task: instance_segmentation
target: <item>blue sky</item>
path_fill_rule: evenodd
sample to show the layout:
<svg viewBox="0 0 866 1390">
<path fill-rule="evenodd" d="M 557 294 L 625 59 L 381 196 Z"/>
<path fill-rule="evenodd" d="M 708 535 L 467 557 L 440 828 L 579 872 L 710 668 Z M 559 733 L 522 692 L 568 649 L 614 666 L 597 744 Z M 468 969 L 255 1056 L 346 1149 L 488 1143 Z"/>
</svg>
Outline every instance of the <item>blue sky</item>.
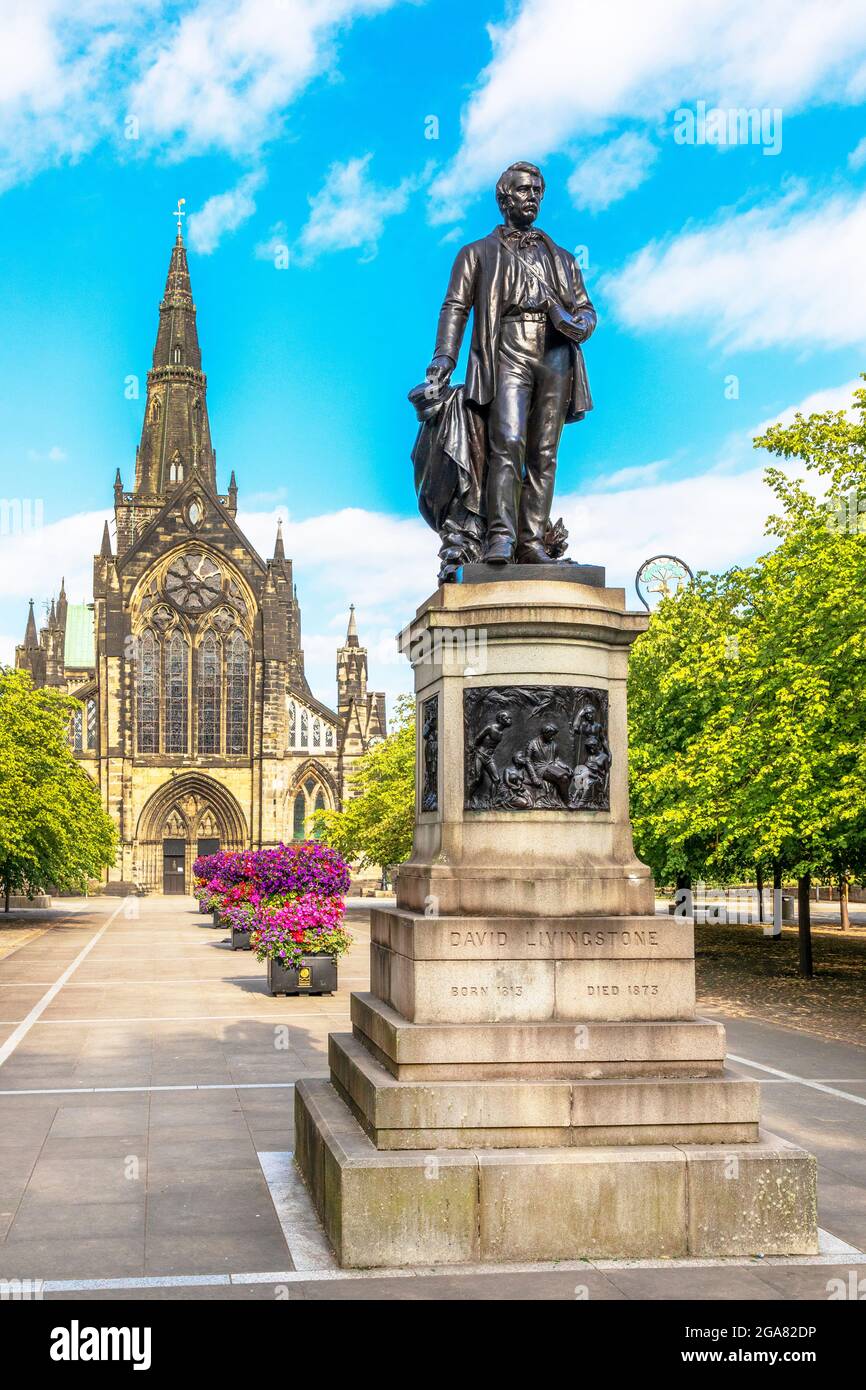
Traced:
<svg viewBox="0 0 866 1390">
<path fill-rule="evenodd" d="M 556 508 L 567 517 L 575 558 L 607 565 L 610 581 L 629 587 L 640 559 L 670 549 L 696 568 L 718 569 L 759 551 L 768 500 L 749 438 L 762 423 L 801 407 L 842 407 L 863 364 L 866 332 L 866 13 L 861 0 L 747 3 L 531 0 L 509 5 L 377 0 L 79 0 L 70 19 L 62 0 L 4 0 L 0 49 L 0 226 L 4 327 L 0 343 L 0 496 L 27 504 L 42 526 L 0 536 L 0 660 L 23 635 L 27 598 L 49 599 L 64 571 L 71 599 L 85 600 L 116 467 L 131 487 L 142 405 L 124 390 L 130 375 L 145 383 L 174 226 L 170 211 L 182 196 L 221 487 L 236 469 L 242 521 L 255 544 L 269 552 L 278 515 L 286 519 L 286 547 L 295 559 L 311 680 L 321 699 L 333 700 L 334 646 L 355 601 L 375 683 L 393 694 L 410 684 L 391 637 L 434 586 L 436 540 L 416 516 L 409 456 L 416 426 L 405 392 L 423 378 L 450 264 L 458 245 L 487 232 L 498 218 L 492 191 L 498 172 L 516 157 L 538 160 L 549 184 L 539 223 L 563 246 L 585 248 L 586 279 L 601 321 L 586 356 L 597 409 L 564 433 Z M 738 131 L 726 113 L 740 107 L 757 113 Z"/>
</svg>

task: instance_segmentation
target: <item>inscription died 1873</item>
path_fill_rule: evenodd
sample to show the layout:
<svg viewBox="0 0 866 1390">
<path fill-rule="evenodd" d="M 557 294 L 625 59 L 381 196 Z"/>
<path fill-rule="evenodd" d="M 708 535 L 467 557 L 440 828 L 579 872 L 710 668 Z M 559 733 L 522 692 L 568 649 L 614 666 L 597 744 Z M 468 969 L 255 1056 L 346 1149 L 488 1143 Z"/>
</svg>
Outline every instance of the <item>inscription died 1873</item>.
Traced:
<svg viewBox="0 0 866 1390">
<path fill-rule="evenodd" d="M 608 811 L 611 756 L 608 738 L 608 699 L 606 690 L 574 686 L 474 687 L 464 691 L 464 734 L 466 755 L 464 804 L 466 810 L 557 810 Z"/>
</svg>

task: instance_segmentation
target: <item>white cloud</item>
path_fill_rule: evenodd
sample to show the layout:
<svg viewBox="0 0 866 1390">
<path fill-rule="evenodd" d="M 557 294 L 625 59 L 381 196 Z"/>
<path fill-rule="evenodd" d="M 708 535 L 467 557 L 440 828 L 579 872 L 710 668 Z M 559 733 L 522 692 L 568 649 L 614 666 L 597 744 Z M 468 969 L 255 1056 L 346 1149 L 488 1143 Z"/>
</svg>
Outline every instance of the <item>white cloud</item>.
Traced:
<svg viewBox="0 0 866 1390">
<path fill-rule="evenodd" d="M 658 460 L 646 464 L 622 467 L 608 475 L 599 476 L 592 479 L 592 487 L 600 491 L 621 490 L 644 484 L 652 483 L 656 481 L 660 472 L 667 466 L 669 460 Z"/>
<path fill-rule="evenodd" d="M 31 461 L 40 463 L 44 462 L 55 463 L 62 462 L 67 459 L 67 453 L 58 445 L 54 445 L 46 450 L 42 450 L 32 449 L 28 450 L 28 457 Z"/>
<path fill-rule="evenodd" d="M 109 514 L 103 511 L 74 514 L 40 526 L 25 526 L 5 535 L 0 550 L 0 595 L 4 600 L 23 601 L 49 598 L 59 590 L 61 576 L 65 576 L 67 596 L 71 602 L 92 601 L 93 557 L 99 551 L 104 523 Z M 21 640 L 26 619 L 26 605 L 21 610 Z M 13 624 L 11 618 L 4 623 L 7 628 Z"/>
<path fill-rule="evenodd" d="M 848 164 L 851 169 L 856 171 L 863 167 L 866 162 L 866 137 L 864 137 L 858 143 L 848 156 Z"/>
<path fill-rule="evenodd" d="M 637 331 L 657 333 L 660 325 L 707 326 L 711 341 L 727 350 L 785 346 L 806 353 L 814 349 L 866 343 L 866 278 L 845 273 L 844 267 L 859 265 L 866 240 L 866 196 L 837 195 L 822 203 L 809 200 L 801 186 L 777 201 L 742 212 L 724 215 L 711 224 L 644 247 L 620 272 L 608 277 L 602 286 L 622 322 Z"/>
<path fill-rule="evenodd" d="M 3 37 L 0 46 L 0 192 L 52 165 L 79 159 L 103 140 L 112 139 L 128 154 L 157 148 L 174 160 L 211 150 L 249 158 L 282 132 L 285 111 L 316 77 L 335 68 L 338 36 L 357 18 L 384 12 L 399 0 L 135 0 L 2 0 Z"/>
<path fill-rule="evenodd" d="M 140 116 L 143 138 L 171 147 L 172 158 L 210 150 L 222 150 L 235 155 L 250 154 L 281 133 L 282 114 L 314 78 L 335 64 L 335 43 L 340 31 L 360 15 L 371 15 L 390 8 L 396 0 L 200 0 L 165 31 L 148 55 L 147 67 L 130 96 L 130 109 Z"/>
<path fill-rule="evenodd" d="M 489 27 L 493 53 L 462 115 L 463 140 L 456 157 L 431 186 L 434 219 L 451 220 L 515 158 L 541 159 L 579 139 L 593 138 L 627 121 L 652 127 L 682 103 L 704 98 L 710 105 L 782 107 L 786 118 L 812 104 L 860 100 L 866 53 L 866 10 L 860 0 L 838 0 L 834 5 L 817 5 L 811 0 L 729 0 L 725 5 L 695 4 L 693 0 L 608 0 L 603 4 L 576 4 L 574 0 L 524 0 L 502 24 Z"/>
<path fill-rule="evenodd" d="M 3 38 L 0 47 L 0 192 L 34 175 L 43 168 L 67 160 L 75 162 L 120 123 L 115 94 L 124 72 L 124 51 L 129 52 L 160 0 L 146 0 L 132 7 L 123 0 L 82 0 L 73 7 L 61 0 L 3 0 Z"/>
<path fill-rule="evenodd" d="M 209 254 L 214 251 L 225 234 L 233 232 L 253 215 L 256 209 L 255 194 L 262 185 L 265 177 L 263 171 L 255 171 L 244 176 L 234 188 L 209 198 L 199 211 L 191 213 L 187 225 L 188 238 L 191 248 L 201 254 Z"/>
<path fill-rule="evenodd" d="M 840 411 L 844 410 L 852 421 L 859 421 L 859 412 L 851 409 L 854 391 L 863 387 L 865 383 L 858 377 L 839 386 L 816 391 L 802 400 L 799 404 L 785 408 L 777 415 L 770 416 L 753 429 L 752 434 L 761 435 L 774 424 L 791 425 L 797 413 L 807 417 L 814 414 Z"/>
<path fill-rule="evenodd" d="M 321 190 L 309 200 L 311 211 L 297 241 L 298 264 L 309 265 L 321 254 L 348 249 L 361 249 L 364 259 L 374 258 L 387 218 L 405 211 L 410 195 L 418 185 L 417 178 L 405 178 L 394 188 L 376 186 L 367 174 L 372 154 L 331 165 Z"/>
<path fill-rule="evenodd" d="M 267 238 L 256 244 L 253 252 L 256 259 L 272 261 L 276 264 L 282 262 L 288 265 L 288 231 L 285 221 L 279 220 L 270 227 Z"/>
<path fill-rule="evenodd" d="M 635 189 L 649 177 L 659 150 L 645 134 L 627 130 L 617 138 L 601 146 L 576 165 L 568 181 L 568 190 L 575 207 L 593 212 L 602 211 Z"/>
</svg>

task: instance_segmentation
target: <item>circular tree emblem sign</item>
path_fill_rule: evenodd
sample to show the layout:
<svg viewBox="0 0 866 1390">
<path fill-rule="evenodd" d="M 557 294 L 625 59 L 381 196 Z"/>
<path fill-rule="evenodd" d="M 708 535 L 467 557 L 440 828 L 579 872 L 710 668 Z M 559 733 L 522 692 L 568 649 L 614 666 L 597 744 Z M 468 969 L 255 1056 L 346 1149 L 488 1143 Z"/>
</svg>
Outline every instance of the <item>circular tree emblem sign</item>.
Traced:
<svg viewBox="0 0 866 1390">
<path fill-rule="evenodd" d="M 648 611 L 655 607 L 663 598 L 671 596 L 684 587 L 693 577 L 692 572 L 683 560 L 671 555 L 658 555 L 646 560 L 639 568 L 636 575 L 635 583 L 638 596 Z"/>
</svg>

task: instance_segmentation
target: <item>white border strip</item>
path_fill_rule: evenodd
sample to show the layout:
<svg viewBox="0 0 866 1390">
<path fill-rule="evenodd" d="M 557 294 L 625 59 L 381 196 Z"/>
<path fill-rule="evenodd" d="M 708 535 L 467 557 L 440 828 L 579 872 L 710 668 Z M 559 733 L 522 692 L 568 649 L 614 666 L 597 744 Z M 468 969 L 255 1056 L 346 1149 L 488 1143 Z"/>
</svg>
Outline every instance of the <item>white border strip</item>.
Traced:
<svg viewBox="0 0 866 1390">
<path fill-rule="evenodd" d="M 67 981 L 101 939 L 125 904 L 122 898 L 102 928 L 100 928 L 67 968 L 30 1011 L 0 1048 L 0 1067 L 4 1064 L 53 1000 Z"/>
<path fill-rule="evenodd" d="M 294 1089 L 296 1082 L 282 1082 L 252 1083 L 229 1082 L 217 1083 L 160 1084 L 144 1086 L 91 1087 L 0 1090 L 0 1098 L 6 1097 L 56 1095 L 85 1095 L 187 1091 L 234 1090 L 253 1089 Z"/>
<path fill-rule="evenodd" d="M 777 1078 L 823 1092 L 862 1106 L 866 1106 L 866 1097 L 857 1096 L 828 1085 L 816 1080 L 810 1080 L 751 1060 L 728 1052 L 727 1059 L 771 1074 Z"/>
<path fill-rule="evenodd" d="M 607 1272 L 612 1270 L 759 1269 L 766 1267 L 807 1267 L 858 1266 L 866 1264 L 866 1254 L 840 1252 L 809 1256 L 768 1256 L 762 1259 L 688 1259 L 597 1261 L 592 1260 L 518 1264 L 452 1265 L 355 1270 L 347 1269 L 311 1269 L 227 1274 L 147 1276 L 109 1279 L 44 1280 L 43 1287 L 45 1293 L 251 1285 L 279 1285 L 311 1282 L 432 1277 L 476 1277 L 480 1275 Z"/>
</svg>

